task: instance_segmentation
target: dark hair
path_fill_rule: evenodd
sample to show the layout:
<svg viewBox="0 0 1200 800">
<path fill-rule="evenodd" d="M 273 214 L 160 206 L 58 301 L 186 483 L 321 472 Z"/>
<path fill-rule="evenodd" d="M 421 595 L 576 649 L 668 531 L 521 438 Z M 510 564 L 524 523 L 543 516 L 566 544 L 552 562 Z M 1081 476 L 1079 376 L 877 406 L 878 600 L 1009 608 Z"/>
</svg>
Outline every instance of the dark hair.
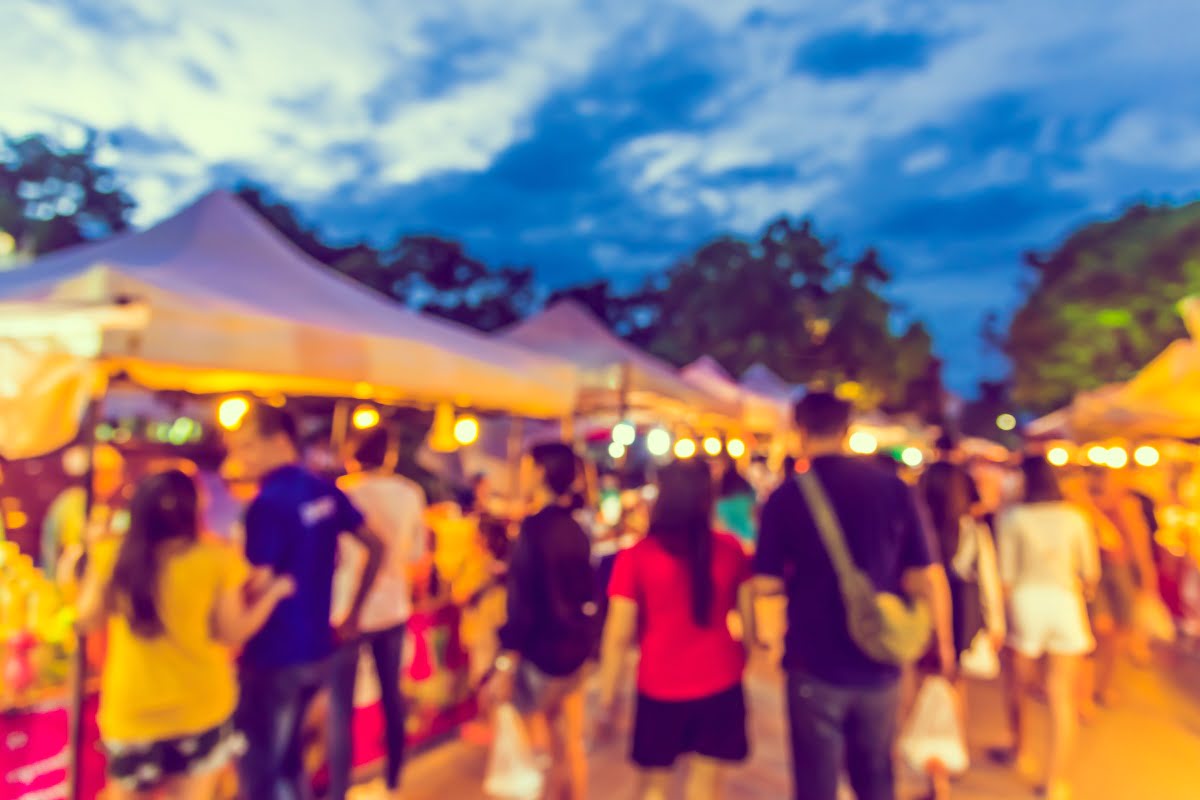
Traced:
<svg viewBox="0 0 1200 800">
<path fill-rule="evenodd" d="M 564 496 L 573 489 L 578 473 L 576 455 L 569 445 L 561 442 L 552 442 L 536 445 L 529 451 L 534 463 L 543 470 L 547 487 L 557 496 Z"/>
<path fill-rule="evenodd" d="M 849 428 L 852 408 L 849 403 L 840 399 L 830 392 L 812 392 L 807 394 L 795 404 L 794 414 L 797 425 L 811 435 L 826 437 L 841 435 Z"/>
<path fill-rule="evenodd" d="M 157 606 L 157 598 L 163 563 L 162 544 L 172 541 L 195 541 L 198 537 L 198 495 L 195 482 L 180 470 L 171 470 L 146 477 L 139 483 L 131 503 L 129 528 L 123 538 L 106 592 L 106 604 L 111 611 L 123 615 L 134 633 L 145 638 L 155 638 L 165 631 Z"/>
<path fill-rule="evenodd" d="M 389 436 L 387 431 L 381 428 L 376 428 L 360 436 L 355 442 L 353 452 L 354 460 L 364 467 L 369 468 L 381 468 L 388 462 Z"/>
<path fill-rule="evenodd" d="M 284 435 L 298 451 L 301 444 L 297 424 L 294 416 L 285 409 L 263 403 L 257 402 L 252 404 L 243 421 L 243 425 L 253 425 L 255 432 L 263 439 L 272 438 L 278 435 Z"/>
<path fill-rule="evenodd" d="M 690 578 L 693 619 L 699 627 L 709 627 L 713 624 L 712 613 L 714 591 L 712 571 L 713 543 L 712 520 L 714 503 L 713 484 L 707 466 L 699 461 L 676 461 L 661 469 L 657 475 L 658 495 L 651 514 L 649 535 L 659 541 L 667 552 L 686 561 Z"/>
<path fill-rule="evenodd" d="M 947 455 L 956 449 L 958 444 L 955 438 L 949 433 L 943 432 L 936 441 L 935 446 L 936 451 L 942 455 Z"/>
<path fill-rule="evenodd" d="M 1025 457 L 1022 462 L 1022 471 L 1024 476 L 1025 490 L 1025 502 L 1030 503 L 1055 502 L 1063 500 L 1063 496 L 1057 476 L 1053 468 L 1043 456 L 1030 455 Z"/>
<path fill-rule="evenodd" d="M 721 478 L 719 489 L 719 497 L 726 498 L 741 495 L 754 493 L 754 489 L 739 471 L 736 462 L 731 458 L 727 456 L 724 460 L 724 471 Z"/>
<path fill-rule="evenodd" d="M 922 477 L 920 483 L 921 493 L 930 515 L 930 521 L 938 540 L 943 560 L 948 563 L 958 553 L 961 519 L 970 513 L 973 495 L 970 476 L 963 470 L 944 462 L 931 464 Z"/>
</svg>

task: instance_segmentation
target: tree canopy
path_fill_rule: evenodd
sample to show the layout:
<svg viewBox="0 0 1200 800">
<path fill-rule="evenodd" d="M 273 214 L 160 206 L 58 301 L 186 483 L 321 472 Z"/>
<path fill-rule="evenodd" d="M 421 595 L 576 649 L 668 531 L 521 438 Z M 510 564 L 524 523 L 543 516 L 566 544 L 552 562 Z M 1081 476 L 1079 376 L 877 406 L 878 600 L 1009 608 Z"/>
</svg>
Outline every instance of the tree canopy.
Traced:
<svg viewBox="0 0 1200 800">
<path fill-rule="evenodd" d="M 20 250 L 29 255 L 36 255 L 125 230 L 134 202 L 120 187 L 113 172 L 96 163 L 97 137 L 92 135 L 78 148 L 65 147 L 39 134 L 18 138 L 0 137 L 0 231 L 6 232 Z"/>
<path fill-rule="evenodd" d="M 1022 408 L 1045 413 L 1068 403 L 1076 393 L 1130 378 L 1174 339 L 1187 335 L 1177 311 L 1177 301 L 1200 291 L 1200 202 L 1180 207 L 1136 205 L 1114 220 L 1090 224 L 1070 236 L 1053 252 L 1026 256 L 1035 278 L 1029 296 L 1013 318 L 1002 345 L 1013 366 L 1013 398 Z"/>
</svg>

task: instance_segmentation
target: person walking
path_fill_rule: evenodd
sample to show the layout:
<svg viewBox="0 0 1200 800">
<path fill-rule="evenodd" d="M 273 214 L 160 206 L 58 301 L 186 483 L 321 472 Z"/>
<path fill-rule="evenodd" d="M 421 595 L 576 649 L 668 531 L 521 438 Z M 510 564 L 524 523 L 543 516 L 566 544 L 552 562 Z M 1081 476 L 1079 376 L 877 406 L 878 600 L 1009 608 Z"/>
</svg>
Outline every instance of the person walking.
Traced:
<svg viewBox="0 0 1200 800">
<path fill-rule="evenodd" d="M 588 772 L 585 739 L 584 667 L 595 651 L 599 633 L 595 585 L 589 537 L 572 516 L 578 472 L 575 453 L 564 442 L 535 445 L 525 466 L 533 481 L 532 512 L 523 520 L 512 554 L 507 580 L 508 620 L 500 632 L 501 647 L 487 691 L 495 703 L 512 702 L 524 716 L 540 744 L 549 748 L 550 766 L 545 795 L 548 800 L 584 800 L 587 793 Z"/>
<path fill-rule="evenodd" d="M 290 578 L 295 584 L 295 594 L 277 607 L 261 631 L 248 642 L 241 656 L 242 699 L 237 712 L 237 725 L 247 738 L 248 750 L 239 763 L 239 789 L 245 800 L 297 800 L 311 794 L 303 772 L 300 732 L 310 703 L 329 677 L 329 663 L 337 641 L 353 642 L 366 600 L 382 563 L 383 545 L 342 490 L 301 466 L 296 421 L 283 409 L 261 404 L 252 407 L 238 428 L 228 435 L 229 454 L 260 488 L 245 517 L 245 550 L 250 563 Z M 333 582 L 340 536 L 353 536 L 368 552 L 360 583 L 341 630 L 335 633 L 330 623 Z"/>
<path fill-rule="evenodd" d="M 353 723 L 355 690 L 360 652 L 370 652 L 379 683 L 387 752 L 384 782 L 389 796 L 398 797 L 406 745 L 406 709 L 401 689 L 401 666 L 406 627 L 412 612 L 412 575 L 429 550 L 424 515 L 426 505 L 423 491 L 414 483 L 398 475 L 388 464 L 388 434 L 379 428 L 359 440 L 347 465 L 348 474 L 337 483 L 364 516 L 368 527 L 380 537 L 384 546 L 381 567 L 355 625 L 361 636 L 342 643 L 334 659 L 330 690 L 330 725 L 328 751 L 330 774 L 329 799 L 343 800 L 349 790 L 353 757 Z M 339 629 L 348 622 L 349 607 L 364 580 L 364 553 L 351 538 L 341 537 L 332 623 Z"/>
<path fill-rule="evenodd" d="M 756 596 L 786 593 L 788 601 L 785 661 L 795 799 L 800 800 L 835 800 L 843 764 L 858 800 L 893 800 L 895 794 L 892 752 L 896 734 L 902 658 L 878 652 L 856 621 L 848 616 L 848 610 L 863 611 L 861 588 L 893 594 L 887 604 L 895 609 L 902 598 L 907 612 L 894 618 L 911 621 L 911 635 L 901 636 L 915 661 L 926 641 L 913 617 L 911 601 L 917 601 L 932 614 L 941 670 L 952 678 L 956 665 L 946 578 L 907 485 L 872 462 L 844 455 L 851 413 L 850 406 L 829 392 L 812 392 L 796 403 L 795 416 L 810 464 L 808 474 L 784 482 L 764 506 L 754 566 Z M 853 583 L 861 590 L 852 596 L 842 592 Z"/>
<path fill-rule="evenodd" d="M 198 492 L 190 477 L 179 471 L 167 471 L 142 480 L 131 502 L 129 527 L 124 536 L 100 539 L 91 549 L 78 603 L 79 624 L 83 630 L 107 629 L 108 647 L 103 669 L 99 727 L 108 759 L 109 795 L 117 800 L 142 800 L 163 791 L 180 800 L 211 800 L 221 771 L 239 754 L 243 743 L 232 722 L 239 695 L 232 651 L 260 629 L 277 606 L 296 589 L 291 579 L 264 569 L 252 574 L 243 558 L 230 546 L 201 537 Z"/>
<path fill-rule="evenodd" d="M 723 769 L 745 760 L 749 753 L 743 680 L 746 650 L 730 633 L 728 616 L 741 607 L 745 641 L 753 641 L 753 607 L 749 584 L 750 564 L 737 537 L 713 531 L 714 491 L 707 467 L 699 461 L 673 463 L 658 473 L 658 491 L 647 538 L 617 555 L 609 590 L 611 601 L 601 661 L 601 719 L 611 722 L 626 661 L 634 643 L 640 648 L 632 760 L 641 772 L 642 800 L 666 800 L 670 793 L 673 768 L 681 758 L 688 757 L 687 800 L 711 800 L 718 796 Z"/>
<path fill-rule="evenodd" d="M 1047 798 L 1065 800 L 1072 794 L 1065 774 L 1078 727 L 1077 688 L 1080 660 L 1096 646 L 1087 617 L 1086 598 L 1100 579 L 1099 551 L 1089 515 L 1076 506 L 1065 501 L 1052 467 L 1042 456 L 1030 456 L 1024 460 L 1025 500 L 1002 514 L 998 524 L 998 553 L 1000 573 L 1009 607 L 1009 644 L 1015 655 L 1016 686 L 1009 698 L 1013 743 L 1012 753 L 1019 772 L 1031 779 L 1038 773 L 1023 725 L 1025 689 L 1035 681 L 1038 660 L 1047 656 L 1046 694 L 1049 702 L 1052 730 L 1044 779 Z"/>
</svg>

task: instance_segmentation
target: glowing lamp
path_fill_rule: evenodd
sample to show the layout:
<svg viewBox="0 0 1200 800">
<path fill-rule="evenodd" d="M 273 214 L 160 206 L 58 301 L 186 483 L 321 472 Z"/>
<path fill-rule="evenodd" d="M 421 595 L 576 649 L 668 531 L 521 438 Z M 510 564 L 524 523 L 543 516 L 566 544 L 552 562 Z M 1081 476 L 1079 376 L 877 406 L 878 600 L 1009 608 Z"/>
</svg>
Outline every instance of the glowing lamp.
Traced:
<svg viewBox="0 0 1200 800">
<path fill-rule="evenodd" d="M 1145 445 L 1137 448 L 1134 454 L 1135 463 L 1143 467 L 1152 467 L 1157 465 L 1160 460 L 1160 455 L 1158 450 L 1154 446 Z"/>
<path fill-rule="evenodd" d="M 469 416 L 462 416 L 456 420 L 454 427 L 454 436 L 455 440 L 459 445 L 466 446 L 474 443 L 478 439 L 479 433 L 479 424 L 476 418 Z"/>
<path fill-rule="evenodd" d="M 851 434 L 849 441 L 849 447 L 852 452 L 862 455 L 869 455 L 875 453 L 878 448 L 878 443 L 876 438 L 872 434 L 862 431 Z"/>
<path fill-rule="evenodd" d="M 646 437 L 646 446 L 648 451 L 652 456 L 659 457 L 665 456 L 671 451 L 672 441 L 671 435 L 665 430 L 661 428 L 655 428 L 648 433 Z"/>
<path fill-rule="evenodd" d="M 912 468 L 917 468 L 923 463 L 924 455 L 920 449 L 915 447 L 906 447 L 901 454 L 901 461 L 906 465 Z"/>
<path fill-rule="evenodd" d="M 1088 449 L 1088 458 L 1091 463 L 1095 465 L 1105 465 L 1108 461 L 1108 449 L 1100 445 L 1095 445 Z"/>
<path fill-rule="evenodd" d="M 1067 465 L 1070 459 L 1070 455 L 1066 449 L 1060 446 L 1056 446 L 1051 448 L 1047 453 L 1046 457 L 1048 462 L 1055 467 L 1062 467 Z"/>
<path fill-rule="evenodd" d="M 1121 469 L 1127 466 L 1129 462 L 1129 453 L 1122 447 L 1113 447 L 1108 449 L 1105 464 L 1112 469 Z"/>
<path fill-rule="evenodd" d="M 219 402 L 217 416 L 218 422 L 223 429 L 231 431 L 239 428 L 250 409 L 250 402 L 245 397 L 230 397 Z"/>
<path fill-rule="evenodd" d="M 996 426 L 1002 431 L 1009 432 L 1015 430 L 1017 423 L 1015 416 L 1011 414 L 1006 413 L 998 416 L 996 422 Z"/>
<path fill-rule="evenodd" d="M 689 438 L 679 439 L 674 446 L 674 453 L 677 458 L 682 459 L 689 459 L 696 455 L 697 449 L 695 441 Z"/>
<path fill-rule="evenodd" d="M 608 455 L 615 460 L 623 458 L 626 454 L 627 449 L 625 445 L 619 442 L 613 441 L 608 448 Z"/>
<path fill-rule="evenodd" d="M 746 452 L 746 444 L 740 439 L 735 438 L 729 440 L 726 444 L 726 451 L 733 459 L 738 459 L 744 456 Z"/>
<path fill-rule="evenodd" d="M 354 410 L 351 420 L 354 428 L 361 431 L 368 430 L 378 425 L 380 421 L 380 412 L 373 406 L 364 404 L 359 406 Z"/>
<path fill-rule="evenodd" d="M 703 448 L 706 454 L 714 457 L 719 455 L 722 450 L 722 445 L 720 439 L 711 436 L 705 438 L 703 442 Z"/>
<path fill-rule="evenodd" d="M 636 428 L 631 423 L 625 422 L 620 422 L 612 428 L 612 442 L 626 448 L 632 445 L 636 439 Z"/>
</svg>

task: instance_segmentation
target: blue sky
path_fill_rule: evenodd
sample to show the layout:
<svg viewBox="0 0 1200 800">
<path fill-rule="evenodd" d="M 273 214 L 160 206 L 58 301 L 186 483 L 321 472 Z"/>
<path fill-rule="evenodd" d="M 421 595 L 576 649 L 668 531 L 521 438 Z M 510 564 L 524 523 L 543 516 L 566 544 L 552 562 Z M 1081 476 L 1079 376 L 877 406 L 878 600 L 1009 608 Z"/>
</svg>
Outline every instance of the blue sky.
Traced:
<svg viewBox="0 0 1200 800">
<path fill-rule="evenodd" d="M 296 4 L 279 0 L 8 0 L 5 46 L 0 52 L 0 130 L 12 135 L 43 130 L 70 139 L 87 126 L 113 134 L 101 156 L 121 173 L 141 206 L 137 222 L 151 223 L 210 187 L 248 178 L 267 183 L 333 237 L 389 240 L 399 232 L 429 230 L 457 236 L 488 260 L 533 264 L 551 286 L 604 274 L 628 284 L 720 232 L 751 233 L 778 214 L 809 215 L 850 254 L 877 244 L 896 277 L 891 295 L 907 314 L 927 320 L 959 390 L 999 365 L 984 362 L 978 332 L 986 312 L 1012 310 L 1021 293 L 1021 251 L 1049 247 L 1074 225 L 1116 212 L 1133 199 L 1190 200 L 1200 188 L 1200 54 L 1195 48 L 1200 6 L 1195 0 L 659 0 L 639 4 L 618 0 L 336 0 Z"/>
</svg>

